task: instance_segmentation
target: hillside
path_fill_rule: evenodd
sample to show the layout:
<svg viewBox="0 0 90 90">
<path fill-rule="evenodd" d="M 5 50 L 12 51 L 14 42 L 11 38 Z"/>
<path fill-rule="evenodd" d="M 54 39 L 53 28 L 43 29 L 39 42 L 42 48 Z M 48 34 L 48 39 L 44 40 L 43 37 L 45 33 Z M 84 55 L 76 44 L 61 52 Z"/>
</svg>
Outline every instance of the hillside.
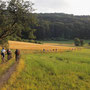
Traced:
<svg viewBox="0 0 90 90">
<path fill-rule="evenodd" d="M 37 17 L 39 21 L 39 27 L 38 25 L 37 30 L 35 34 L 37 38 L 37 39 L 46 40 L 67 40 L 74 39 L 76 37 L 83 39 L 90 39 L 89 34 L 90 36 L 90 16 L 76 16 L 71 14 L 57 13 L 39 13 L 41 14 L 37 14 Z"/>
<path fill-rule="evenodd" d="M 22 41 L 29 40 L 29 41 L 33 39 L 38 40 L 45 40 L 49 41 L 47 40 L 61 41 L 66 40 L 64 41 L 68 40 L 72 40 L 77 37 L 81 39 L 90 39 L 90 16 L 76 16 L 71 14 L 57 13 L 33 13 L 33 21 L 31 20 L 29 20 L 33 22 L 31 23 L 30 21 L 29 24 L 30 29 L 28 28 L 22 29 L 20 30 L 11 37 L 8 38 L 11 40 L 17 41 Z M 33 23 L 35 24 L 32 24 Z"/>
</svg>

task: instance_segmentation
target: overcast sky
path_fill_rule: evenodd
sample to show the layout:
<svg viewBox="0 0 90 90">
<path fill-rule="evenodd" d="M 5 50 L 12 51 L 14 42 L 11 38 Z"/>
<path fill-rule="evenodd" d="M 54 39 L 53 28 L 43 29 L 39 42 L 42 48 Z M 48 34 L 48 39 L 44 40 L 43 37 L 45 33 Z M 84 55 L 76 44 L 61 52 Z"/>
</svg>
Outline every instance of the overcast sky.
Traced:
<svg viewBox="0 0 90 90">
<path fill-rule="evenodd" d="M 29 0 L 31 1 L 35 4 L 34 7 L 36 9 L 38 9 L 34 12 L 42 13 L 40 12 L 45 13 L 53 13 L 54 12 L 65 13 L 79 15 L 90 15 L 90 0 Z"/>
</svg>

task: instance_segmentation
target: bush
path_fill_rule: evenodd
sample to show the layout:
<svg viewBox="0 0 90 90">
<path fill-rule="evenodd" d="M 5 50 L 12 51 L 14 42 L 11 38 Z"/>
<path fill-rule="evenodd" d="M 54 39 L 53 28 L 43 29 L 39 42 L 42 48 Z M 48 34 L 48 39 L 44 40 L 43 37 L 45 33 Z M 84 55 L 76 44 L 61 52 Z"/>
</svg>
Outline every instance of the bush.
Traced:
<svg viewBox="0 0 90 90">
<path fill-rule="evenodd" d="M 34 43 L 35 43 L 35 40 L 29 40 L 29 42 Z"/>
<path fill-rule="evenodd" d="M 44 44 L 42 42 L 38 41 L 38 44 Z"/>
<path fill-rule="evenodd" d="M 84 44 L 84 40 L 82 38 L 80 41 L 80 45 L 83 46 Z"/>
<path fill-rule="evenodd" d="M 90 43 L 87 44 L 90 46 Z"/>
<path fill-rule="evenodd" d="M 79 38 L 75 38 L 74 41 L 75 46 L 80 46 L 80 39 Z"/>
<path fill-rule="evenodd" d="M 35 41 L 36 44 L 43 44 L 43 43 L 39 41 Z"/>
</svg>

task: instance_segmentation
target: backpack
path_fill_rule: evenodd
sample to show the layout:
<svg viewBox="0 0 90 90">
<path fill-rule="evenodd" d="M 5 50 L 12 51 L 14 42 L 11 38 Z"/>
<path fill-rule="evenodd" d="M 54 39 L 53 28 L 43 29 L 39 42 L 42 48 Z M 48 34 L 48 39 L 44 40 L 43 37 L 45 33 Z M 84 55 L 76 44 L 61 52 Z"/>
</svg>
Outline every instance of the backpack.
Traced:
<svg viewBox="0 0 90 90">
<path fill-rule="evenodd" d="M 7 54 L 10 55 L 11 53 L 11 51 L 9 50 L 7 50 Z"/>
<path fill-rule="evenodd" d="M 5 53 L 5 50 L 3 49 L 2 48 L 1 53 Z"/>
<path fill-rule="evenodd" d="M 20 55 L 20 51 L 18 50 L 16 50 L 16 55 Z"/>
</svg>

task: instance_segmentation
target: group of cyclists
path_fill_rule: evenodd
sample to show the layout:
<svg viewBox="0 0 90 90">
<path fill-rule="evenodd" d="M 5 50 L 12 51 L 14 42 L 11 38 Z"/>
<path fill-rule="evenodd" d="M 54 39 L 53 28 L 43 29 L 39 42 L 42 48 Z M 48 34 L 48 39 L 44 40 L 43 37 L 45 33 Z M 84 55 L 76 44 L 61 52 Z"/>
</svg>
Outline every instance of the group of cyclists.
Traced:
<svg viewBox="0 0 90 90">
<path fill-rule="evenodd" d="M 7 61 L 11 59 L 12 57 L 12 51 L 9 49 L 6 50 L 3 48 L 2 47 L 1 54 L 2 63 L 6 61 L 5 59 L 5 55 L 7 55 Z M 17 62 L 20 58 L 20 50 L 16 49 L 15 52 L 15 59 Z"/>
</svg>

